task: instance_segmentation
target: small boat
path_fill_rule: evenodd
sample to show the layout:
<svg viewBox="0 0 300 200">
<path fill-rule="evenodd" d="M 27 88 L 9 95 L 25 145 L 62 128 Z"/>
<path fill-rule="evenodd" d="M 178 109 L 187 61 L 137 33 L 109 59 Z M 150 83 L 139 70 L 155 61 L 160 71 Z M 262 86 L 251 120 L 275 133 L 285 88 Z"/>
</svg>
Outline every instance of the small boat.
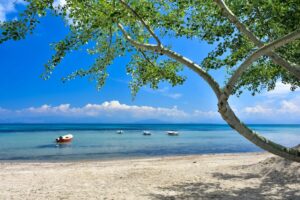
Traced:
<svg viewBox="0 0 300 200">
<path fill-rule="evenodd" d="M 143 135 L 146 136 L 150 136 L 151 134 L 151 132 L 149 131 L 143 131 Z"/>
<path fill-rule="evenodd" d="M 123 130 L 117 130 L 116 133 L 119 134 L 123 134 Z"/>
<path fill-rule="evenodd" d="M 68 135 L 61 136 L 57 138 L 56 137 L 56 142 L 59 143 L 67 143 L 72 141 L 73 137 L 73 135 L 71 134 L 66 134 Z"/>
<path fill-rule="evenodd" d="M 178 136 L 179 135 L 177 131 L 167 131 L 167 134 L 170 136 Z"/>
</svg>

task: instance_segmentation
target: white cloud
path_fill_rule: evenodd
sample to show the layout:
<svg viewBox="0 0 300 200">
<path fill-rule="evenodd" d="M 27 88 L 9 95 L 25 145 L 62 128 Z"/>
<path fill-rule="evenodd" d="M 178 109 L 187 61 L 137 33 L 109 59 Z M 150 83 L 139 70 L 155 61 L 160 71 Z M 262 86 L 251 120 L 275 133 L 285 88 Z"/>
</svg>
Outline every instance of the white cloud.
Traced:
<svg viewBox="0 0 300 200">
<path fill-rule="evenodd" d="M 290 90 L 291 84 L 284 84 L 278 81 L 274 90 L 273 91 L 265 92 L 261 95 L 256 96 L 255 99 L 257 99 L 256 102 L 247 99 L 247 102 L 246 106 L 244 101 L 244 107 L 240 106 L 234 108 L 238 116 L 244 121 L 250 123 L 300 123 L 300 94 L 299 89 L 293 92 Z M 253 98 L 252 96 L 248 98 Z"/>
<path fill-rule="evenodd" d="M 260 123 L 266 123 L 270 122 L 275 123 L 300 123 L 300 95 L 296 95 L 288 99 L 276 98 L 271 99 L 273 100 L 267 100 L 259 102 L 252 106 L 248 106 L 244 108 L 238 109 L 237 114 L 244 120 L 249 122 Z"/>
<path fill-rule="evenodd" d="M 281 102 L 281 106 L 280 111 L 283 113 L 288 113 L 300 115 L 300 96 L 289 100 L 284 100 Z"/>
<path fill-rule="evenodd" d="M 112 101 L 108 102 L 105 102 L 101 104 L 87 104 L 82 107 L 71 107 L 70 104 L 63 104 L 56 106 L 45 105 L 38 107 L 32 107 L 23 110 L 23 112 L 35 114 L 57 115 L 78 116 L 91 116 L 95 117 L 100 116 L 111 116 L 115 115 L 117 116 L 127 115 L 128 117 L 135 118 L 159 117 L 182 117 L 186 116 L 186 113 L 180 110 L 176 107 L 170 108 L 155 107 L 147 106 L 141 106 L 121 104 L 119 101 Z"/>
<path fill-rule="evenodd" d="M 242 109 L 241 113 L 252 114 L 266 115 L 270 115 L 270 116 L 279 114 L 282 116 L 285 114 L 294 113 L 292 114 L 300 115 L 300 95 L 299 90 L 297 90 L 293 92 L 290 90 L 291 86 L 290 84 L 284 84 L 281 82 L 277 82 L 274 90 L 267 92 L 266 92 L 261 96 L 264 97 L 268 97 L 263 99 L 260 102 L 255 104 L 256 105 L 246 107 Z"/>
<path fill-rule="evenodd" d="M 56 0 L 53 2 L 53 6 L 56 8 L 60 6 L 61 7 L 65 5 L 66 5 L 66 0 Z"/>
<path fill-rule="evenodd" d="M 276 86 L 275 86 L 274 90 L 270 91 L 264 93 L 264 96 L 266 96 L 270 98 L 279 97 L 285 97 L 289 94 L 293 92 L 290 90 L 291 86 L 290 84 L 284 84 L 281 82 L 276 82 Z M 296 92 L 299 92 L 299 90 L 296 90 Z"/>
<path fill-rule="evenodd" d="M 32 107 L 16 110 L 8 110 L 1 108 L 0 110 L 0 117 L 4 113 L 1 110 L 11 113 L 9 115 L 5 114 L 5 116 L 11 119 L 20 119 L 24 120 L 28 118 L 37 118 L 41 119 L 51 117 L 58 120 L 62 118 L 71 120 L 75 118 L 78 119 L 90 119 L 101 122 L 103 121 L 118 122 L 132 122 L 151 119 L 160 120 L 166 122 L 211 122 L 212 118 L 215 121 L 221 119 L 217 112 L 211 111 L 203 111 L 197 110 L 190 113 L 179 109 L 175 106 L 170 108 L 160 107 L 131 105 L 123 104 L 118 101 L 107 101 L 100 104 L 87 104 L 81 107 L 73 107 L 69 104 L 62 104 L 57 106 L 53 106 L 45 104 L 39 107 Z"/>
<path fill-rule="evenodd" d="M 245 107 L 244 110 L 246 113 L 253 114 L 260 113 L 258 114 L 264 113 L 264 114 L 272 112 L 272 109 L 261 105 L 254 105 L 256 106 Z"/>
<path fill-rule="evenodd" d="M 27 3 L 23 0 L 0 0 L 0 21 L 5 21 L 7 20 L 7 16 L 8 14 L 17 12 L 16 7 L 17 4 L 21 4 L 25 5 Z M 56 8 L 60 7 L 58 6 L 62 6 L 66 5 L 66 0 L 56 0 L 53 2 L 53 6 Z"/>
<path fill-rule="evenodd" d="M 197 110 L 188 112 L 175 106 L 171 107 L 164 107 L 144 106 L 123 104 L 118 101 L 107 101 L 100 104 L 88 104 L 81 106 L 73 106 L 70 104 L 61 104 L 56 106 L 48 105 L 47 104 L 37 107 L 31 107 L 15 110 L 10 110 L 0 107 L 0 120 L 4 119 L 11 122 L 19 121 L 17 122 L 29 121 L 33 122 L 38 120 L 45 122 L 50 122 L 46 120 L 54 122 L 66 121 L 71 122 L 134 122 L 146 120 L 157 120 L 165 122 L 174 122 L 213 123 L 224 123 L 220 115 L 217 111 L 207 110 L 209 111 Z M 284 99 L 279 98 L 278 101 L 270 101 L 269 99 L 262 101 L 250 106 L 235 108 L 236 114 L 244 121 L 248 123 L 300 123 L 300 96 L 294 96 L 294 98 Z"/>
<path fill-rule="evenodd" d="M 5 21 L 7 17 L 7 14 L 16 12 L 16 10 L 15 6 L 18 4 L 24 4 L 26 3 L 22 0 L 0 0 L 0 21 Z"/>
</svg>

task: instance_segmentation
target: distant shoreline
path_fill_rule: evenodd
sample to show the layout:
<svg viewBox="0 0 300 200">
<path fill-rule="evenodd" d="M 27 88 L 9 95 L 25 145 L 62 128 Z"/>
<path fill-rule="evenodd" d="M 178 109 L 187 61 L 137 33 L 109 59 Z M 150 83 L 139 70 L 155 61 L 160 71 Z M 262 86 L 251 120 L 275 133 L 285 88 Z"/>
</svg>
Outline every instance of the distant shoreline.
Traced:
<svg viewBox="0 0 300 200">
<path fill-rule="evenodd" d="M 103 122 L 105 123 L 100 122 L 90 123 L 82 123 L 62 122 L 50 122 L 36 123 L 16 122 L 0 122 L 0 125 L 224 125 L 228 126 L 228 124 L 226 123 L 195 123 L 191 122 L 183 123 L 167 122 L 155 123 L 139 123 L 141 122 L 134 123 L 136 122 L 121 123 L 115 122 L 117 123 L 109 123 Z M 282 123 L 245 123 L 248 125 L 300 125 L 300 123 L 294 123 L 290 124 L 286 123 L 280 124 Z"/>
</svg>

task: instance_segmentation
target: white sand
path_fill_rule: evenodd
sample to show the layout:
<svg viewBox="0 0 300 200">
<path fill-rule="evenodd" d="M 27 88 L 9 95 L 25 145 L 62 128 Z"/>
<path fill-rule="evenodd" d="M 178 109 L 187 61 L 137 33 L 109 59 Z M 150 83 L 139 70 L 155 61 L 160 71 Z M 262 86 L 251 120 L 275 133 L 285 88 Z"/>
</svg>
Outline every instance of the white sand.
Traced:
<svg viewBox="0 0 300 200">
<path fill-rule="evenodd" d="M 287 164 L 276 165 L 276 171 L 274 162 L 275 158 L 270 159 L 271 155 L 266 153 L 249 153 L 245 154 L 226 154 L 195 156 L 187 156 L 145 159 L 138 159 L 107 161 L 89 161 L 58 163 L 0 163 L 0 199 L 31 199 L 113 199 L 117 200 L 126 199 L 245 199 L 300 199 L 300 168 L 298 163 L 285 165 Z M 281 175 L 283 167 L 286 171 Z M 268 158 L 268 161 L 260 162 Z"/>
</svg>

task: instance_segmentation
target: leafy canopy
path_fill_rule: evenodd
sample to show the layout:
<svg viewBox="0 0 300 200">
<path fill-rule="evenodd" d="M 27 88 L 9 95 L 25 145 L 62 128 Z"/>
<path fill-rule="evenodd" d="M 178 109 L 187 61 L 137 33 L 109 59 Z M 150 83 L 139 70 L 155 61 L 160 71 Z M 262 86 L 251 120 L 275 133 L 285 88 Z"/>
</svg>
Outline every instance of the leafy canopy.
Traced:
<svg viewBox="0 0 300 200">
<path fill-rule="evenodd" d="M 215 46 L 213 51 L 207 52 L 207 56 L 199 64 L 207 71 L 223 68 L 227 69 L 227 75 L 231 74 L 242 61 L 258 48 L 241 33 L 221 14 L 221 10 L 213 1 L 199 0 L 188 1 L 184 0 L 129 0 L 125 2 L 132 8 L 132 10 L 117 0 L 67 0 L 65 5 L 53 7 L 54 0 L 27 0 L 26 10 L 19 14 L 18 19 L 1 23 L 0 30 L 0 43 L 11 39 L 16 40 L 24 39 L 27 35 L 32 33 L 39 22 L 40 18 L 50 14 L 63 18 L 70 30 L 68 35 L 62 40 L 52 45 L 56 52 L 46 64 L 44 77 L 46 80 L 55 68 L 67 54 L 80 48 L 85 48 L 88 53 L 97 57 L 93 65 L 79 69 L 62 80 L 68 80 L 78 77 L 88 76 L 96 80 L 98 89 L 102 87 L 108 75 L 106 69 L 118 57 L 127 54 L 131 56 L 131 60 L 127 65 L 127 72 L 132 76 L 131 87 L 134 95 L 143 85 L 148 85 L 152 88 L 156 89 L 161 81 L 167 81 L 173 86 L 184 83 L 185 77 L 179 74 L 183 66 L 177 62 L 169 59 L 159 52 L 142 50 L 128 42 L 119 28 L 117 23 L 121 23 L 132 39 L 142 43 L 148 43 L 153 41 L 153 37 L 141 22 L 139 17 L 147 23 L 159 38 L 169 37 L 205 41 Z M 243 0 L 231 0 L 226 3 L 240 20 L 262 41 L 267 43 L 295 30 L 300 28 L 300 0 L 289 0 L 285 1 L 275 0 L 262 1 L 258 0 L 247 1 Z M 252 64 L 239 80 L 234 92 L 240 94 L 244 87 L 254 94 L 265 88 L 269 90 L 274 88 L 276 81 L 280 80 L 284 83 L 290 83 L 293 90 L 300 85 L 299 80 L 265 56 Z M 295 41 L 276 50 L 277 54 L 290 61 L 299 64 L 300 52 L 300 41 Z M 93 44 L 93 47 L 87 47 L 86 43 Z"/>
</svg>

